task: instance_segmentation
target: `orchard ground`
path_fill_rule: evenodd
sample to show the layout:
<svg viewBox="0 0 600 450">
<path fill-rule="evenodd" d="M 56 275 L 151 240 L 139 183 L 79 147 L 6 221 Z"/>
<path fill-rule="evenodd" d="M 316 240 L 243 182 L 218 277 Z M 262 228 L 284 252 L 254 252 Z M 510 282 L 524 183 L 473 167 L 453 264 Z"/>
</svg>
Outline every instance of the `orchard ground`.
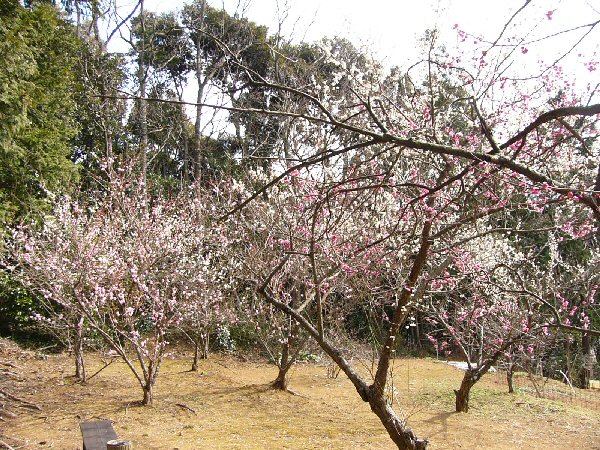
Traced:
<svg viewBox="0 0 600 450">
<path fill-rule="evenodd" d="M 217 355 L 201 363 L 200 372 L 190 372 L 190 359 L 181 355 L 164 362 L 156 388 L 155 404 L 151 407 L 138 407 L 142 392 L 124 363 L 117 361 L 82 386 L 70 376 L 74 365 L 68 355 L 51 355 L 42 360 L 31 353 L 22 352 L 11 360 L 18 378 L 0 378 L 0 388 L 41 407 L 41 411 L 17 407 L 18 417 L 0 423 L 1 440 L 17 448 L 40 448 L 73 449 L 82 448 L 78 423 L 82 420 L 111 419 L 120 438 L 132 440 L 136 449 L 375 449 L 394 448 L 385 431 L 366 403 L 361 402 L 349 381 L 341 374 L 335 379 L 329 378 L 325 364 L 303 363 L 292 368 L 290 387 L 296 395 L 271 390 L 268 384 L 277 375 L 274 366 L 262 361 L 244 361 L 232 356 Z M 507 394 L 505 386 L 496 383 L 496 375 L 487 375 L 473 390 L 470 413 L 454 414 L 453 388 L 458 388 L 463 374 L 460 370 L 432 359 L 397 359 L 394 368 L 394 386 L 410 424 L 420 437 L 430 439 L 430 449 L 600 449 L 600 410 L 538 398 L 526 392 Z M 88 357 L 88 373 L 92 374 L 103 365 L 98 354 Z"/>
</svg>

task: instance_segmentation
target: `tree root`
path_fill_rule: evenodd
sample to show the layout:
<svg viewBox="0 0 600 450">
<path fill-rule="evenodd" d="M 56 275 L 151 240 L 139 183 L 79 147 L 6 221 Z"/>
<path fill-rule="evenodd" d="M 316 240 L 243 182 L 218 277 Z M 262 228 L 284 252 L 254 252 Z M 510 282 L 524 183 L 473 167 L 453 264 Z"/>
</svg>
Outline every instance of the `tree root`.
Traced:
<svg viewBox="0 0 600 450">
<path fill-rule="evenodd" d="M 11 362 L 7 361 L 0 361 L 0 365 L 6 366 L 17 370 L 23 370 L 21 367 Z"/>
</svg>

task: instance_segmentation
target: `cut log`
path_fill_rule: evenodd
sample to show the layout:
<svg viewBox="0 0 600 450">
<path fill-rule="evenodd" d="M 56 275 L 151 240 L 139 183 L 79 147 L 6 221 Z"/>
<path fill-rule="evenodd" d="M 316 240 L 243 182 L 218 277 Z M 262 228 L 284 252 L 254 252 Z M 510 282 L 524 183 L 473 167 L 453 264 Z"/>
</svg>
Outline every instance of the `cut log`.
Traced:
<svg viewBox="0 0 600 450">
<path fill-rule="evenodd" d="M 106 450 L 129 450 L 133 449 L 133 445 L 130 441 L 122 440 L 111 440 L 107 442 L 106 446 Z"/>
</svg>

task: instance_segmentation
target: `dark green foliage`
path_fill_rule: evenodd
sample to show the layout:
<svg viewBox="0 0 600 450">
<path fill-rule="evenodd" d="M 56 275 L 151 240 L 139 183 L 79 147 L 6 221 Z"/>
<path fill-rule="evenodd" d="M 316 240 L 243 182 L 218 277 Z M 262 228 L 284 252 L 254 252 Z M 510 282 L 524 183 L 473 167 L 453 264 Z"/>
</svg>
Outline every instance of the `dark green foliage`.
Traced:
<svg viewBox="0 0 600 450">
<path fill-rule="evenodd" d="M 6 273 L 0 273 L 0 334 L 7 335 L 24 329 L 32 324 L 31 313 L 35 304 L 35 300 L 32 295 L 25 290 L 21 285 L 17 283 Z"/>
<path fill-rule="evenodd" d="M 78 126 L 75 120 L 75 104 L 73 95 L 76 84 L 74 69 L 79 45 L 72 26 L 62 18 L 58 10 L 48 2 L 31 2 L 27 9 L 16 0 L 0 1 L 0 114 L 0 231 L 5 232 L 7 228 L 22 220 L 30 221 L 47 209 L 51 202 L 52 193 L 60 192 L 78 180 L 78 171 L 70 159 L 72 138 L 76 135 Z M 1 332 L 15 336 L 32 336 L 35 324 L 30 318 L 36 310 L 37 300 L 11 279 L 10 275 L 2 272 L 0 282 L 0 316 Z"/>
<path fill-rule="evenodd" d="M 242 67 L 235 63 L 221 65 L 215 78 L 225 85 L 230 77 L 234 74 L 240 76 L 245 73 L 246 68 L 258 74 L 265 75 L 271 64 L 271 52 L 267 44 L 267 27 L 258 25 L 246 19 L 235 16 L 231 16 L 223 10 L 211 7 L 207 5 L 204 10 L 204 18 L 201 14 L 202 8 L 201 1 L 197 1 L 184 7 L 184 24 L 190 31 L 190 37 L 195 47 L 199 47 L 202 56 L 206 62 L 205 66 L 208 70 L 212 70 L 216 67 L 215 63 L 225 57 L 224 44 L 244 66 Z"/>
<path fill-rule="evenodd" d="M 158 72 L 163 72 L 172 80 L 184 82 L 186 76 L 193 68 L 193 56 L 191 46 L 185 34 L 184 29 L 177 19 L 174 13 L 158 15 L 148 12 L 144 13 L 144 56 L 146 64 Z M 142 36 L 139 16 L 132 20 L 135 40 L 140 43 Z M 136 54 L 136 59 L 141 55 Z"/>
<path fill-rule="evenodd" d="M 32 10 L 24 9 L 17 0 L 3 1 L 0 10 L 0 123 L 0 220 L 3 227 L 31 213 L 41 211 L 47 203 L 47 191 L 55 192 L 77 178 L 77 171 L 69 158 L 71 151 L 69 143 L 76 133 L 77 127 L 74 118 L 75 105 L 73 99 L 75 80 L 73 69 L 77 47 L 77 40 L 70 25 L 61 18 L 59 13 L 54 7 L 47 5 L 37 5 Z"/>
</svg>

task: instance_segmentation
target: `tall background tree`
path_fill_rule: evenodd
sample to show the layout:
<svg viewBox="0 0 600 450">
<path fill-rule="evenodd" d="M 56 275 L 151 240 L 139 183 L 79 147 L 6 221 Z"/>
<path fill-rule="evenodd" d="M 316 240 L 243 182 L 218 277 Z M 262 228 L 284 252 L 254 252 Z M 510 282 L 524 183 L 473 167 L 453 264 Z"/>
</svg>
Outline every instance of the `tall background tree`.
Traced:
<svg viewBox="0 0 600 450">
<path fill-rule="evenodd" d="M 73 94 L 76 85 L 75 68 L 78 46 L 78 41 L 73 28 L 61 15 L 55 7 L 45 4 L 35 4 L 30 8 L 25 8 L 16 0 L 7 0 L 0 8 L 0 57 L 4 63 L 0 69 L 0 217 L 3 227 L 27 216 L 42 211 L 49 201 L 48 193 L 57 191 L 77 181 L 77 169 L 70 159 L 72 139 L 77 135 L 78 127 L 75 117 L 76 107 Z"/>
<path fill-rule="evenodd" d="M 0 233 L 4 234 L 8 228 L 20 221 L 31 221 L 39 219 L 40 214 L 50 209 L 55 193 L 69 189 L 77 183 L 79 174 L 78 168 L 71 160 L 72 144 L 77 135 L 79 126 L 76 120 L 76 104 L 74 95 L 77 85 L 76 72 L 77 56 L 80 46 L 73 26 L 67 22 L 57 8 L 49 4 L 33 2 L 27 9 L 17 0 L 7 0 L 0 5 L 0 57 L 3 62 L 0 68 Z M 2 273 L 0 277 L 0 321 L 3 333 L 28 322 L 30 308 L 35 300 L 14 283 L 8 274 Z"/>
</svg>

